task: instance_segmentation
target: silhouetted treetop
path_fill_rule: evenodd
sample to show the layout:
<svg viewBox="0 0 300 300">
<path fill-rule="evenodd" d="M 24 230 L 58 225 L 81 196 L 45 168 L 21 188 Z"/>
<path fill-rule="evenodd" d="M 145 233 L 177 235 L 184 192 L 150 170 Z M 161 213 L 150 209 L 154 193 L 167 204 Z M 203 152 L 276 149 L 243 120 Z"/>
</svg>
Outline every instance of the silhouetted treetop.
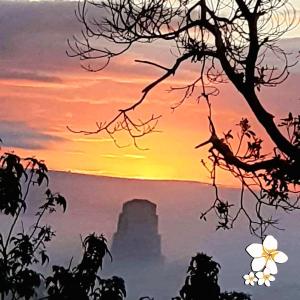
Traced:
<svg viewBox="0 0 300 300">
<path fill-rule="evenodd" d="M 62 206 L 64 212 L 66 208 L 66 201 L 64 197 L 57 193 L 52 193 L 48 188 L 43 196 L 34 216 L 32 226 L 25 229 L 22 220 L 22 215 L 26 212 L 28 205 L 31 205 L 29 197 L 29 191 L 35 186 L 41 187 L 44 183 L 48 184 L 47 168 L 44 162 L 31 157 L 27 158 L 22 158 L 13 153 L 3 153 L 0 157 L 0 208 L 1 212 L 9 217 L 5 223 L 1 223 L 3 227 L 0 233 L 0 298 L 13 300 L 22 299 L 31 299 L 37 296 L 37 290 L 41 286 L 43 277 L 36 269 L 37 264 L 43 265 L 49 262 L 49 258 L 46 249 L 46 245 L 51 241 L 55 234 L 50 225 L 42 224 L 42 220 L 45 215 L 54 212 L 58 206 Z"/>
<path fill-rule="evenodd" d="M 218 284 L 218 276 L 220 268 L 219 264 L 212 260 L 212 257 L 208 256 L 203 253 L 198 253 L 196 256 L 192 257 L 188 270 L 188 274 L 186 278 L 185 283 L 180 292 L 180 297 L 172 298 L 175 300 L 207 300 L 205 299 L 214 300 L 251 300 L 250 296 L 240 292 L 224 292 L 222 293 Z"/>
<path fill-rule="evenodd" d="M 207 299 L 215 300 L 219 299 L 220 289 L 218 282 L 218 276 L 220 265 L 214 261 L 207 255 L 198 253 L 195 257 L 192 257 L 188 271 L 188 275 L 185 281 L 184 285 L 180 291 L 180 295 L 182 299 L 189 300 L 193 300 L 200 299 L 205 296 Z"/>
<path fill-rule="evenodd" d="M 107 253 L 110 255 L 106 242 L 107 242 L 103 235 L 98 236 L 94 233 L 87 236 L 84 240 L 82 244 L 84 252 L 81 262 L 76 266 L 72 268 L 70 263 L 68 268 L 60 266 L 53 266 L 53 274 L 47 277 L 46 282 L 48 296 L 47 299 L 52 300 L 59 300 L 63 299 L 70 300 L 74 299 L 91 300 L 123 300 L 126 296 L 126 292 L 124 280 L 120 277 L 114 276 L 108 279 L 101 278 L 98 274 L 98 270 L 102 267 L 104 257 Z"/>
<path fill-rule="evenodd" d="M 7 222 L 1 222 L 0 243 L 0 300 L 27 300 L 31 299 L 68 300 L 78 299 L 83 300 L 123 300 L 126 296 L 125 284 L 122 278 L 115 276 L 108 279 L 101 278 L 98 273 L 103 263 L 104 256 L 108 254 L 111 258 L 106 239 L 103 235 L 90 234 L 82 241 L 83 255 L 81 262 L 72 268 L 71 264 L 67 267 L 52 265 L 52 274 L 48 276 L 37 271 L 37 266 L 50 263 L 50 259 L 47 253 L 47 245 L 56 234 L 50 225 L 43 224 L 44 218 L 47 214 L 53 214 L 59 206 L 65 212 L 67 205 L 66 199 L 61 194 L 52 192 L 48 187 L 48 170 L 44 162 L 33 158 L 22 158 L 13 153 L 3 153 L 0 157 L 0 212 L 8 217 Z M 29 195 L 34 186 L 46 189 L 39 203 L 33 216 L 33 224 L 27 228 L 23 223 L 23 216 L 29 206 L 33 206 Z"/>
</svg>

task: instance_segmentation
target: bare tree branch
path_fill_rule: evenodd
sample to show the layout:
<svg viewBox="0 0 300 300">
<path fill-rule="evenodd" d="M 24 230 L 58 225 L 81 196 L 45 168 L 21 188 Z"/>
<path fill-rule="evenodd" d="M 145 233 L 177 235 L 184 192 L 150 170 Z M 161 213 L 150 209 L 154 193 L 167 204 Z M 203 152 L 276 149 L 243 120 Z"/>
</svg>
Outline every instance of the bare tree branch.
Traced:
<svg viewBox="0 0 300 300">
<path fill-rule="evenodd" d="M 288 77 L 298 58 L 291 59 L 292 55 L 281 49 L 277 43 L 282 36 L 297 25 L 295 10 L 288 0 L 218 0 L 214 1 L 170 0 L 135 1 L 131 0 L 85 0 L 78 6 L 77 17 L 82 26 L 81 36 L 73 38 L 69 43 L 70 48 L 69 55 L 80 59 L 87 70 L 96 71 L 105 68 L 112 58 L 124 54 L 136 44 L 150 44 L 154 42 L 168 42 L 172 51 L 176 49 L 174 63 L 170 67 L 145 59 L 135 61 L 162 70 L 163 74 L 144 88 L 140 98 L 126 108 L 120 109 L 116 116 L 106 123 L 98 123 L 95 131 L 70 130 L 77 133 L 90 134 L 105 132 L 117 143 L 115 134 L 123 130 L 127 131 L 137 147 L 137 139 L 155 130 L 159 116 L 153 116 L 145 121 L 135 121 L 130 113 L 142 104 L 150 92 L 157 86 L 176 74 L 183 63 L 198 64 L 199 73 L 195 80 L 182 86 L 171 87 L 170 91 L 183 92 L 182 98 L 171 109 L 181 106 L 185 100 L 194 96 L 198 102 L 204 99 L 208 106 L 210 138 L 196 147 L 210 146 L 209 155 L 210 166 L 203 161 L 204 166 L 210 173 L 216 191 L 214 204 L 202 215 L 203 219 L 210 212 L 214 210 L 220 221 L 218 228 L 230 228 L 242 213 L 248 219 L 251 232 L 262 236 L 269 226 L 277 227 L 277 220 L 264 214 L 264 207 L 280 208 L 286 211 L 298 210 L 300 175 L 300 117 L 291 114 L 278 125 L 274 121 L 274 115 L 263 106 L 260 92 L 263 87 L 274 87 L 284 82 Z M 218 135 L 213 123 L 210 98 L 219 94 L 218 84 L 231 82 L 249 106 L 258 123 L 262 125 L 269 139 L 273 142 L 274 150 L 266 155 L 262 153 L 263 141 L 252 131 L 248 119 L 243 119 L 238 125 L 240 129 L 237 140 L 229 130 L 222 138 Z M 239 208 L 235 215 L 231 215 L 232 205 L 222 199 L 217 191 L 216 168 L 220 168 L 228 171 L 241 182 L 241 199 Z M 247 211 L 243 201 L 246 188 L 254 198 L 256 202 L 254 215 Z M 266 60 L 269 55 L 279 60 L 279 64 L 269 65 Z M 279 127 L 285 128 L 287 132 L 282 132 Z M 296 196 L 295 202 L 291 196 Z"/>
</svg>

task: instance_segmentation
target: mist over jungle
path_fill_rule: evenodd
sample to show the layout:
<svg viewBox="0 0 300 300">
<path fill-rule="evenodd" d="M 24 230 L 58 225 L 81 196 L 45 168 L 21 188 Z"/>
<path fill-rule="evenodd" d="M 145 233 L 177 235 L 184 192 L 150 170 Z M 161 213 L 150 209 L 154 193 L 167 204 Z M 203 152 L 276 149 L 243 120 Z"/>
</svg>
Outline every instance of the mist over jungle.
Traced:
<svg viewBox="0 0 300 300">
<path fill-rule="evenodd" d="M 146 265 L 141 261 L 137 261 L 135 266 L 126 269 L 118 268 L 118 261 L 106 259 L 103 273 L 108 277 L 118 270 L 116 275 L 123 275 L 127 283 L 128 299 L 135 299 L 139 296 L 149 295 L 161 300 L 176 296 L 183 283 L 190 258 L 198 252 L 204 252 L 213 257 L 221 266 L 219 282 L 222 290 L 239 290 L 251 294 L 255 300 L 262 300 L 266 297 L 275 300 L 296 300 L 299 293 L 299 287 L 297 277 L 297 271 L 300 267 L 300 263 L 297 257 L 300 250 L 299 215 L 297 211 L 292 219 L 286 214 L 279 213 L 280 224 L 286 231 L 272 231 L 280 242 L 280 248 L 285 250 L 289 257 L 288 263 L 279 266 L 280 274 L 276 279 L 276 283 L 271 288 L 251 287 L 245 286 L 242 276 L 248 271 L 250 262 L 249 257 L 245 250 L 245 246 L 259 241 L 256 237 L 249 235 L 247 223 L 244 219 L 233 229 L 228 231 L 220 230 L 215 230 L 217 224 L 212 215 L 206 222 L 199 219 L 200 215 L 209 205 L 214 195 L 213 188 L 208 184 L 196 182 L 143 180 L 128 179 L 74 174 L 66 172 L 51 172 L 49 177 L 51 189 L 63 192 L 68 204 L 66 213 L 58 212 L 48 216 L 45 221 L 53 225 L 56 235 L 49 247 L 49 254 L 53 264 L 59 263 L 68 265 L 72 256 L 74 261 L 78 260 L 82 252 L 80 237 L 92 232 L 104 233 L 111 245 L 112 235 L 116 232 L 118 217 L 121 212 L 123 203 L 134 198 L 147 199 L 157 204 L 157 212 L 159 220 L 159 232 L 162 238 L 162 252 L 165 258 L 165 265 L 157 268 Z M 238 201 L 240 194 L 239 189 L 225 187 L 221 187 L 222 196 L 234 203 Z M 42 195 L 42 190 L 34 189 L 29 198 L 32 204 L 37 203 Z M 30 224 L 35 212 L 28 210 L 25 220 Z M 1 222 L 3 229 L 3 218 Z M 135 275 L 134 271 L 139 270 Z"/>
</svg>

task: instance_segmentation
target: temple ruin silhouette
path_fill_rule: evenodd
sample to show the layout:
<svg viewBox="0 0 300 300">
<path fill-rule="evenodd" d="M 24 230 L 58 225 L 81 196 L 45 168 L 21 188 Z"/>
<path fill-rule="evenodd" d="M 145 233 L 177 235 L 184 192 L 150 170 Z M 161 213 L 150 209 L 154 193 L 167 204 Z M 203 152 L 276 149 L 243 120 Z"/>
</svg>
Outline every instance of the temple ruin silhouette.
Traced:
<svg viewBox="0 0 300 300">
<path fill-rule="evenodd" d="M 163 257 L 161 251 L 161 237 L 158 232 L 158 216 L 156 213 L 156 204 L 144 199 L 134 199 L 124 203 L 122 211 L 119 216 L 117 230 L 113 237 L 111 251 L 115 261 L 122 264 L 137 262 L 149 263 L 154 264 L 163 262 Z"/>
</svg>

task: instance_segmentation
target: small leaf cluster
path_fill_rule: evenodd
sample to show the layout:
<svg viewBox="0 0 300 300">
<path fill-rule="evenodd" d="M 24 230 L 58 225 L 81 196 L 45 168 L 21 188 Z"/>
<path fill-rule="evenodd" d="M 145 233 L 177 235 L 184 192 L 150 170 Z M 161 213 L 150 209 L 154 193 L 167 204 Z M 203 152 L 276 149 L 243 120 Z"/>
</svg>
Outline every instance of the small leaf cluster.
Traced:
<svg viewBox="0 0 300 300">
<path fill-rule="evenodd" d="M 46 243 L 50 242 L 55 233 L 49 225 L 42 223 L 43 216 L 47 213 L 54 211 L 57 205 L 61 205 L 65 211 L 66 207 L 66 201 L 63 196 L 57 193 L 53 194 L 48 188 L 45 193 L 40 206 L 37 210 L 33 224 L 29 228 L 24 228 L 22 220 L 22 215 L 26 212 L 29 201 L 28 197 L 30 190 L 36 186 L 41 187 L 49 182 L 47 172 L 49 171 L 43 161 L 40 161 L 35 158 L 22 158 L 13 153 L 5 153 L 0 156 L 0 211 L 10 219 L 7 223 L 8 228 L 0 233 L 0 297 L 10 299 L 31 299 L 37 296 L 37 290 L 40 286 L 42 282 L 43 276 L 35 270 L 35 265 L 39 264 L 43 265 L 50 261 L 46 250 Z"/>
<path fill-rule="evenodd" d="M 52 266 L 53 274 L 46 279 L 46 285 L 49 300 L 71 299 L 94 300 L 122 300 L 126 295 L 124 279 L 114 276 L 108 279 L 102 279 L 97 274 L 98 270 L 102 268 L 103 260 L 105 255 L 108 254 L 111 256 L 107 246 L 105 237 L 102 235 L 98 236 L 94 233 L 87 236 L 82 243 L 84 251 L 82 260 L 77 266 L 72 268 L 70 265 L 67 269 L 60 266 Z"/>
<path fill-rule="evenodd" d="M 43 223 L 43 217 L 47 214 L 53 214 L 60 206 L 65 213 L 67 206 L 67 201 L 61 194 L 52 192 L 48 187 L 35 214 L 33 223 L 28 229 L 23 227 L 22 217 L 30 203 L 29 192 L 36 187 L 48 186 L 49 180 L 47 173 L 48 169 L 44 162 L 32 157 L 23 159 L 13 153 L 4 153 L 0 158 L 0 212 L 9 217 L 10 221 L 5 234 L 0 231 L 0 299 L 21 300 L 37 299 L 42 290 L 45 297 L 40 299 L 59 300 L 72 300 L 76 299 L 99 300 L 122 300 L 126 295 L 125 284 L 122 278 L 116 277 L 105 279 L 99 277 L 98 270 L 102 268 L 104 255 L 108 254 L 112 258 L 108 248 L 106 238 L 102 235 L 98 236 L 94 233 L 89 235 L 82 241 L 83 255 L 81 262 L 75 267 L 52 266 L 52 275 L 47 277 L 35 270 L 37 264 L 44 265 L 49 263 L 50 259 L 47 253 L 47 244 L 56 235 L 51 226 Z"/>
</svg>

